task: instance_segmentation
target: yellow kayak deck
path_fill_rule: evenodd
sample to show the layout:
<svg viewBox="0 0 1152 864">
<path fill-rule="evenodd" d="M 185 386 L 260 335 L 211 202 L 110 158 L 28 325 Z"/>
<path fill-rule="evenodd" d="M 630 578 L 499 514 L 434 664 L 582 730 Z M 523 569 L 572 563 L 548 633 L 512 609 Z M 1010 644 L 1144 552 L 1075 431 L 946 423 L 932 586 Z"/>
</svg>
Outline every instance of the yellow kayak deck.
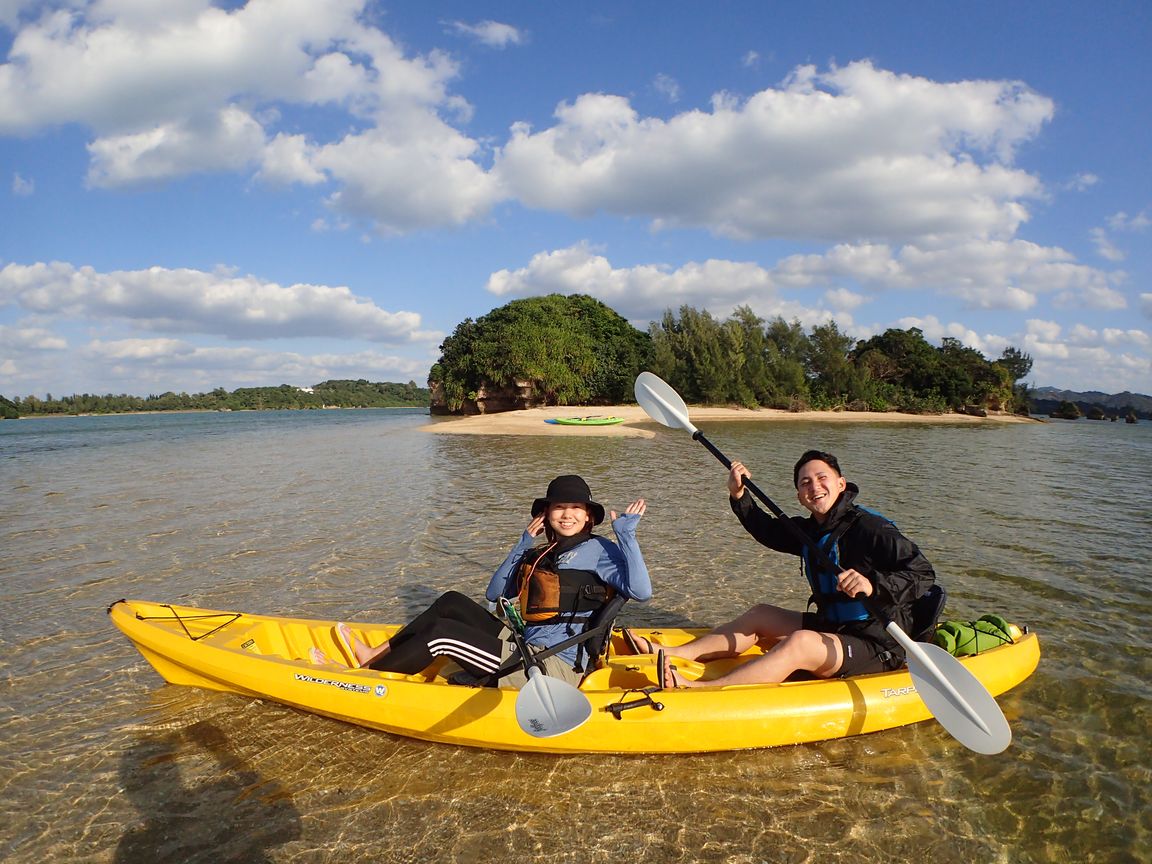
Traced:
<svg viewBox="0 0 1152 864">
<path fill-rule="evenodd" d="M 515 715 L 516 689 L 451 686 L 441 674 L 439 661 L 417 676 L 349 668 L 335 634 L 335 622 L 266 616 L 122 599 L 108 608 L 111 619 L 166 681 L 270 700 L 351 723 L 422 740 L 506 750 L 564 753 L 682 753 L 748 749 L 818 741 L 879 731 L 929 719 L 931 715 L 917 694 L 908 670 L 842 679 L 799 681 L 772 684 L 656 690 L 657 673 L 654 655 L 627 655 L 618 630 L 604 665 L 587 676 L 580 687 L 594 707 L 590 720 L 570 733 L 551 738 L 536 738 L 519 729 Z M 1037 635 L 1027 632 L 1015 642 L 960 660 L 996 696 L 1025 680 L 1038 665 L 1040 650 Z M 699 680 L 711 680 L 762 652 L 755 648 L 741 657 L 702 664 L 676 659 L 680 673 Z M 640 636 L 653 636 L 667 647 L 686 643 L 704 631 L 673 628 L 629 628 Z M 352 630 L 367 644 L 378 644 L 399 630 L 398 626 L 351 623 Z M 317 647 L 336 663 L 313 665 L 307 657 Z"/>
</svg>

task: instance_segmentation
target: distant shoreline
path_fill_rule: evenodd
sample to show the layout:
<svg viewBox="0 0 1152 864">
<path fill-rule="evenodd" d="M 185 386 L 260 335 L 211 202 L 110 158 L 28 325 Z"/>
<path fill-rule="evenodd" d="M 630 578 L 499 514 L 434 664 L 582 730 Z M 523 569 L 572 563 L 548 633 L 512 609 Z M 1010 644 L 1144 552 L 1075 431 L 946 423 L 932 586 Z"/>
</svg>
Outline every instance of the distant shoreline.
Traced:
<svg viewBox="0 0 1152 864">
<path fill-rule="evenodd" d="M 611 406 L 569 406 L 538 408 L 464 417 L 452 416 L 435 416 L 432 423 L 420 428 L 431 433 L 448 434 L 547 436 L 566 435 L 614 437 L 652 437 L 661 426 L 636 405 Z M 789 422 L 942 424 L 965 425 L 997 423 L 1043 423 L 1044 419 L 1000 414 L 982 417 L 960 414 L 907 414 L 896 412 L 807 411 L 797 412 L 775 409 L 751 409 L 704 407 L 689 407 L 689 414 L 694 424 L 700 420 L 748 422 L 752 421 Z M 623 417 L 624 423 L 603 426 L 555 425 L 546 420 L 574 416 Z"/>
<path fill-rule="evenodd" d="M 17 420 L 33 420 L 61 418 L 132 416 L 187 414 L 213 414 L 217 413 L 236 414 L 256 414 L 274 411 L 282 411 L 306 413 L 312 411 L 371 410 L 416 410 L 429 411 L 427 406 L 403 406 L 326 406 L 319 408 L 277 408 L 255 409 L 222 409 L 200 408 L 144 410 L 108 412 L 54 413 L 30 414 L 8 419 Z"/>
</svg>

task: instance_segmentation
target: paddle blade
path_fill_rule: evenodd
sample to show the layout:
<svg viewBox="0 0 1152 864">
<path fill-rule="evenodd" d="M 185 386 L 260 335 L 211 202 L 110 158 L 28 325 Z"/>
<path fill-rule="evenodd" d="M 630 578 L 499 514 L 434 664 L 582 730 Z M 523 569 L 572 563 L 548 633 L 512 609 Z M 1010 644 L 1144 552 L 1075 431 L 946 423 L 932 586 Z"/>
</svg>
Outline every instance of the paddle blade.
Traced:
<svg viewBox="0 0 1152 864">
<path fill-rule="evenodd" d="M 642 372 L 637 377 L 634 386 L 635 399 L 651 418 L 666 426 L 682 428 L 695 435 L 696 427 L 690 422 L 686 405 L 673 388 L 657 376 L 649 372 Z"/>
<path fill-rule="evenodd" d="M 528 670 L 528 682 L 519 690 L 515 707 L 517 721 L 521 729 L 528 734 L 540 738 L 552 737 L 568 733 L 579 727 L 590 718 L 593 708 L 584 693 L 574 686 L 562 680 L 544 675 L 537 667 L 530 666 Z"/>
<path fill-rule="evenodd" d="M 907 655 L 908 667 L 917 692 L 936 719 L 954 738 L 973 751 L 988 755 L 999 753 L 1008 747 L 1012 737 L 1011 728 L 994 698 L 975 676 L 953 656 L 935 644 L 917 643 L 918 651 Z"/>
</svg>

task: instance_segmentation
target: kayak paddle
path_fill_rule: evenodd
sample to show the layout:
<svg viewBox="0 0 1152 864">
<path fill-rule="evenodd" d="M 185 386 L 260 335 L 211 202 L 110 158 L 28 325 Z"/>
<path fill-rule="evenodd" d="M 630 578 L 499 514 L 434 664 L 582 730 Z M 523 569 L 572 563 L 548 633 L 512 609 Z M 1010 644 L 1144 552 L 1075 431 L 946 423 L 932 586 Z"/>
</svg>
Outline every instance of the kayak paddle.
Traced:
<svg viewBox="0 0 1152 864">
<path fill-rule="evenodd" d="M 521 729 L 528 734 L 540 738 L 555 737 L 575 730 L 590 718 L 593 709 L 586 695 L 572 684 L 544 673 L 538 662 L 532 654 L 521 633 L 510 618 L 508 625 L 520 655 L 523 659 L 528 681 L 518 692 L 515 707 L 516 719 Z M 506 598 L 501 598 L 502 603 L 508 602 Z"/>
<path fill-rule="evenodd" d="M 917 692 L 928 709 L 946 730 L 963 745 L 976 752 L 992 755 L 1003 751 L 1011 742 L 1011 730 L 998 704 L 978 679 L 953 656 L 938 646 L 914 641 L 897 624 L 886 617 L 869 598 L 859 595 L 870 612 L 905 651 L 909 670 Z M 690 422 L 686 404 L 676 391 L 659 377 L 649 372 L 642 372 L 636 379 L 634 390 L 637 401 L 650 417 L 665 426 L 683 429 L 703 445 L 728 469 L 732 462 Z M 838 572 L 842 569 L 808 538 L 800 528 L 747 477 L 743 483 L 819 559 L 821 564 Z"/>
</svg>

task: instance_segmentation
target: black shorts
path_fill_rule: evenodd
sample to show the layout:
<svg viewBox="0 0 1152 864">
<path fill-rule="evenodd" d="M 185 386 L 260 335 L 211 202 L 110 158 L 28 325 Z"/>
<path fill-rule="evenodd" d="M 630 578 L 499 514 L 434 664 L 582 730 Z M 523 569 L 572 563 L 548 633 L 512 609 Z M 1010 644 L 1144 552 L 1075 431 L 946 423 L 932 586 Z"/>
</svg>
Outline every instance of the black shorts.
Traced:
<svg viewBox="0 0 1152 864">
<path fill-rule="evenodd" d="M 803 629 L 834 635 L 840 639 L 843 650 L 843 662 L 835 677 L 842 678 L 874 673 L 892 671 L 903 666 L 906 661 L 901 652 L 868 635 L 841 632 L 843 626 L 820 621 L 815 613 L 803 612 Z"/>
</svg>

